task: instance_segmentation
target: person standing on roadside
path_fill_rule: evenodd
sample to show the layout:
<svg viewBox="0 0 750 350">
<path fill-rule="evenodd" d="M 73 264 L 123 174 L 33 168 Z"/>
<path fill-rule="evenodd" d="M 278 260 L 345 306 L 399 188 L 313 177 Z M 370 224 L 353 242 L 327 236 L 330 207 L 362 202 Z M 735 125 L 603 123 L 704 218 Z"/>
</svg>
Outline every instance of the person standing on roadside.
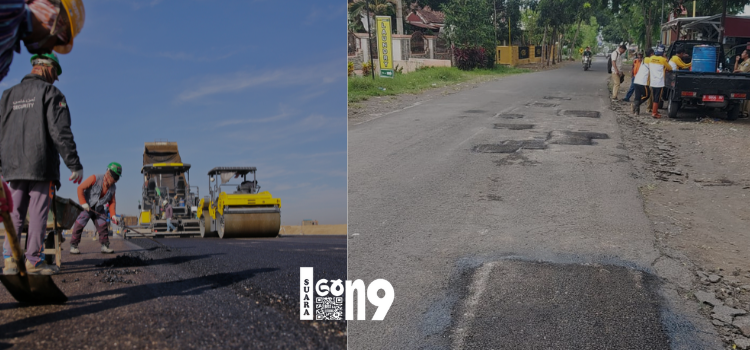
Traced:
<svg viewBox="0 0 750 350">
<path fill-rule="evenodd" d="M 71 120 L 65 96 L 53 84 L 62 72 L 57 56 L 51 53 L 31 56 L 32 71 L 18 84 L 5 91 L 0 100 L 0 164 L 5 182 L 9 180 L 13 206 L 11 216 L 16 232 L 20 232 L 28 212 L 29 218 L 25 267 L 28 273 L 50 275 L 59 271 L 57 266 L 46 264 L 43 244 L 51 201 L 55 192 L 60 186 L 60 156 L 72 174 L 69 179 L 79 184 L 83 176 L 83 168 L 77 153 L 75 141 L 70 127 Z M 4 274 L 18 274 L 17 262 L 12 256 L 7 235 L 3 247 L 5 263 Z"/>
<path fill-rule="evenodd" d="M 650 61 L 650 56 L 654 55 L 652 49 L 648 49 L 642 62 L 634 73 L 633 86 L 635 86 L 635 93 L 632 110 L 635 116 L 640 115 L 640 105 L 649 98 L 650 93 L 649 78 L 650 74 L 648 65 Z"/>
<path fill-rule="evenodd" d="M 635 90 L 634 80 L 643 59 L 643 54 L 639 52 L 636 56 L 631 67 L 631 83 L 629 88 L 623 101 L 625 102 L 629 102 L 630 98 L 633 94 Z"/>
<path fill-rule="evenodd" d="M 741 55 L 736 57 L 733 73 L 750 73 L 750 51 L 746 49 L 742 53 Z M 746 116 L 750 115 L 750 100 L 744 100 L 742 108 L 742 114 Z M 741 59 L 743 61 L 740 63 Z"/>
<path fill-rule="evenodd" d="M 613 84 L 612 95 L 611 99 L 617 101 L 617 98 L 621 82 L 621 79 L 624 75 L 622 68 L 623 54 L 627 49 L 625 45 L 621 45 L 611 53 L 610 57 L 612 65 L 612 70 L 611 79 Z"/>
<path fill-rule="evenodd" d="M 661 102 L 663 88 L 665 85 L 665 75 L 666 71 L 673 70 L 664 56 L 665 47 L 663 45 L 659 45 L 656 50 L 649 63 L 649 82 L 651 89 L 651 93 L 653 97 L 652 113 L 652 117 L 657 119 L 661 117 L 658 111 L 659 106 Z"/>
</svg>

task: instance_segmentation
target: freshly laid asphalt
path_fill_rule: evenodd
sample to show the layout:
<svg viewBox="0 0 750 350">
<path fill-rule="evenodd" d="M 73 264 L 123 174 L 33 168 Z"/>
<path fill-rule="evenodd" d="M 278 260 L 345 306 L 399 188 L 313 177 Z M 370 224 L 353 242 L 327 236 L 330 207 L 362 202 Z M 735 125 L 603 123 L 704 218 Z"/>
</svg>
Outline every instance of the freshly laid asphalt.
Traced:
<svg viewBox="0 0 750 350">
<path fill-rule="evenodd" d="M 690 272 L 655 249 L 653 229 L 644 212 L 642 201 L 608 96 L 605 58 L 597 58 L 588 72 L 575 62 L 554 70 L 510 76 L 450 95 L 421 102 L 393 113 L 371 116 L 368 120 L 349 127 L 349 224 L 348 279 L 387 279 L 395 289 L 395 300 L 383 322 L 357 321 L 349 322 L 349 349 L 711 349 L 723 347 L 711 325 L 698 313 L 696 304 L 677 295 L 675 286 L 665 276 L 691 279 Z M 368 319 L 375 310 L 371 306 L 367 308 Z"/>
<path fill-rule="evenodd" d="M 288 236 L 270 239 L 171 238 L 158 240 L 164 247 L 148 239 L 111 239 L 115 254 L 105 255 L 100 253 L 98 243 L 87 237 L 81 242 L 81 255 L 63 254 L 63 270 L 52 278 L 70 299 L 65 305 L 19 306 L 7 292 L 0 291 L 0 348 L 153 349 L 205 349 L 292 348 L 297 349 L 346 348 L 346 322 L 299 320 L 299 267 L 314 267 L 315 278 L 346 279 L 346 240 L 344 236 Z M 62 246 L 66 251 L 70 244 L 66 242 Z"/>
</svg>

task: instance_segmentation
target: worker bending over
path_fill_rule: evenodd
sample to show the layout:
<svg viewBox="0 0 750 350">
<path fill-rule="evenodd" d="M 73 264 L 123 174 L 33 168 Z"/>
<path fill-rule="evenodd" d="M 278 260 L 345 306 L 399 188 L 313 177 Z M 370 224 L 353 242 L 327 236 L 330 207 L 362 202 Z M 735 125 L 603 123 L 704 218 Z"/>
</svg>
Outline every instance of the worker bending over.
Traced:
<svg viewBox="0 0 750 350">
<path fill-rule="evenodd" d="M 103 174 L 91 176 L 78 186 L 78 198 L 84 210 L 78 217 L 73 227 L 70 252 L 72 254 L 79 254 L 78 244 L 80 243 L 83 230 L 89 220 L 93 221 L 99 235 L 99 241 L 102 253 L 113 253 L 109 246 L 107 215 L 107 210 L 113 224 L 118 224 L 116 216 L 116 187 L 115 183 L 119 180 L 122 172 L 121 164 L 113 162 L 107 166 L 107 171 Z"/>
</svg>

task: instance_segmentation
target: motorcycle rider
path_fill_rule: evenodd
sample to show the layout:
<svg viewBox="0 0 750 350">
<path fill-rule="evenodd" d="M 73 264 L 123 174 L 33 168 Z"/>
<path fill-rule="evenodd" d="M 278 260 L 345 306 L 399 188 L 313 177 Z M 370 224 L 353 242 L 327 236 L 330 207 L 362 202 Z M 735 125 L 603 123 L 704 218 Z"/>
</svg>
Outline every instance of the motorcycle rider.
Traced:
<svg viewBox="0 0 750 350">
<path fill-rule="evenodd" d="M 590 61 L 592 57 L 593 53 L 591 51 L 589 46 L 588 45 L 583 53 L 583 62 L 586 62 L 586 58 L 588 58 L 589 62 L 588 64 L 590 65 Z"/>
</svg>

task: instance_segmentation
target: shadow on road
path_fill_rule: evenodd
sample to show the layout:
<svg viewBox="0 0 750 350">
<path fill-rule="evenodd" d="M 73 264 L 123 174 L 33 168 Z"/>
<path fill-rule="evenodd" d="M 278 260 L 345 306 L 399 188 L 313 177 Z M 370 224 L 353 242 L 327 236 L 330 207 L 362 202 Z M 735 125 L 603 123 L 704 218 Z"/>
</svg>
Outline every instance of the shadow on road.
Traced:
<svg viewBox="0 0 750 350">
<path fill-rule="evenodd" d="M 169 296 L 193 296 L 202 294 L 207 291 L 228 286 L 254 277 L 259 274 L 271 272 L 278 270 L 277 268 L 265 268 L 261 269 L 252 269 L 231 273 L 223 273 L 177 281 L 147 284 L 70 297 L 71 304 L 83 302 L 88 299 L 118 295 L 113 298 L 95 302 L 89 305 L 67 309 L 14 321 L 0 325 L 0 339 L 11 339 L 28 335 L 30 328 L 54 322 L 70 320 L 78 317 L 101 312 L 120 307 L 139 303 L 160 297 Z M 0 311 L 11 309 L 20 306 L 16 303 L 2 303 L 0 307 Z M 0 342 L 0 349 L 7 348 L 13 345 Z"/>
</svg>

